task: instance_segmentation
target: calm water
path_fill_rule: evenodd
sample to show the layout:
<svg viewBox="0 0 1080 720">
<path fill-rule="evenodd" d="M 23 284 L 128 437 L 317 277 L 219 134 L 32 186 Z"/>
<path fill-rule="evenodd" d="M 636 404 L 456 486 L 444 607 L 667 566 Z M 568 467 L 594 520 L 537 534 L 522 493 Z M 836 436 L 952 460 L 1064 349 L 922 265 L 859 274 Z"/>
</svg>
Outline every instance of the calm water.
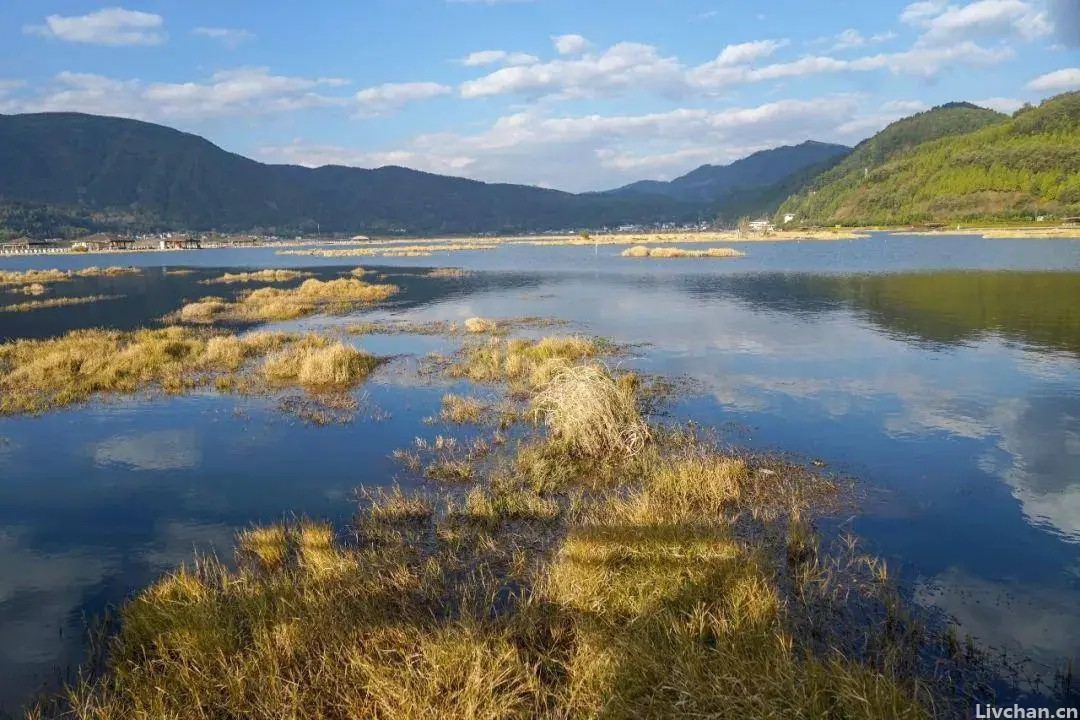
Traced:
<svg viewBox="0 0 1080 720">
<path fill-rule="evenodd" d="M 860 242 L 752 243 L 739 260 L 648 260 L 619 258 L 619 247 L 518 247 L 408 259 L 361 258 L 404 289 L 391 306 L 359 317 L 431 320 L 538 315 L 567 318 L 580 330 L 641 345 L 628 365 L 693 379 L 694 392 L 677 403 L 675 414 L 722 428 L 728 441 L 824 461 L 829 469 L 859 477 L 872 491 L 863 512 L 844 522 L 896 568 L 918 602 L 953 617 L 983 643 L 1021 653 L 1050 668 L 1080 652 L 1080 241 L 877 236 Z M 278 411 L 273 400 L 200 395 L 111 401 L 30 418 L 0 418 L 0 706 L 10 710 L 82 656 L 84 615 L 99 613 L 203 549 L 229 553 L 236 528 L 298 514 L 348 521 L 355 487 L 388 483 L 399 469 L 387 458 L 391 450 L 444 429 L 423 423 L 449 386 L 415 378 L 414 357 L 455 347 L 443 337 L 375 336 L 358 341 L 369 350 L 396 358 L 359 390 L 365 412 L 351 425 L 310 427 Z M 327 278 L 357 263 L 246 249 L 159 254 L 5 259 L 3 268 L 132 264 L 146 267 L 138 276 L 82 280 L 55 287 L 58 295 L 125 295 L 99 304 L 0 315 L 0 339 L 50 336 L 78 327 L 147 325 L 187 300 L 211 293 L 197 282 L 228 267 L 311 267 Z M 426 279 L 421 268 L 443 265 L 476 269 L 465 279 Z M 286 327 L 354 322 L 353 316 L 281 325 Z M 200 268 L 192 275 L 165 274 L 165 265 Z M 2 305 L 25 298 L 0 291 Z M 240 290 L 214 285 L 214 295 Z"/>
</svg>

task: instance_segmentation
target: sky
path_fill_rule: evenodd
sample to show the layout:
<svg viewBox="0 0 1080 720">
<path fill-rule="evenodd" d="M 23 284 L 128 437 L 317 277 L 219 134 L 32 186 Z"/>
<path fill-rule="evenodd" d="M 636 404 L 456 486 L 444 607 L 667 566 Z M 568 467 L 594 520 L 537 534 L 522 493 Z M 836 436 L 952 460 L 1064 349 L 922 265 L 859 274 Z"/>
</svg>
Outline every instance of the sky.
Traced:
<svg viewBox="0 0 1080 720">
<path fill-rule="evenodd" d="M 396 165 L 493 182 L 526 183 L 576 192 L 607 189 L 642 179 L 671 179 L 705 163 L 724 164 L 759 150 L 811 139 L 853 145 L 898 118 L 950 101 L 965 100 L 1006 112 L 1061 92 L 1080 89 L 1080 0 L 768 0 L 314 0 L 139 0 L 119 6 L 78 0 L 0 0 L 0 113 L 74 111 L 142 119 L 202 135 L 223 148 L 264 162 L 369 167 Z"/>
</svg>

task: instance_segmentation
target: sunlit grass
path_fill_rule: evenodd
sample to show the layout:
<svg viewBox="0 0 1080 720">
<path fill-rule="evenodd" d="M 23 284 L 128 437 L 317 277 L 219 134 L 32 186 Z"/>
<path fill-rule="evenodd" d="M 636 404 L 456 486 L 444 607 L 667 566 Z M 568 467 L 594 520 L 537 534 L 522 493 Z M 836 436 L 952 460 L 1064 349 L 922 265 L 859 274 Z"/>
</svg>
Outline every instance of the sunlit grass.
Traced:
<svg viewBox="0 0 1080 720">
<path fill-rule="evenodd" d="M 273 283 L 290 281 L 302 278 L 312 277 L 312 273 L 285 269 L 262 269 L 262 270 L 240 273 L 226 273 L 220 277 L 202 281 L 203 284 L 229 284 L 259 282 Z"/>
<path fill-rule="evenodd" d="M 44 309 L 89 304 L 109 300 L 122 299 L 123 295 L 96 295 L 92 296 L 70 297 L 57 297 L 23 302 L 0 306 L 0 313 L 25 312 Z"/>
<path fill-rule="evenodd" d="M 637 245 L 622 251 L 621 255 L 625 257 L 646 258 L 723 258 L 741 257 L 746 254 L 730 248 L 711 248 L 704 250 L 690 250 L 674 247 L 651 247 L 643 245 Z"/>
<path fill-rule="evenodd" d="M 37 413 L 112 395 L 125 395 L 154 390 L 176 395 L 207 386 L 226 391 L 256 390 L 266 382 L 252 384 L 255 360 L 265 358 L 260 374 L 278 384 L 293 384 L 309 387 L 353 385 L 368 375 L 378 362 L 372 356 L 321 336 L 262 332 L 239 336 L 218 334 L 198 329 L 176 326 L 162 329 L 126 332 L 102 330 L 78 330 L 58 338 L 42 340 L 20 340 L 0 345 L 0 414 Z"/>
<path fill-rule="evenodd" d="M 451 368 L 451 375 L 477 381 L 506 381 L 532 388 L 542 385 L 571 364 L 578 361 L 599 356 L 606 349 L 597 340 L 576 336 L 562 337 L 548 337 L 535 341 L 520 339 L 492 339 L 485 343 L 469 346 L 463 352 L 462 359 Z"/>
<path fill-rule="evenodd" d="M 395 285 L 370 283 L 354 278 L 342 278 L 326 281 L 310 278 L 296 288 L 287 289 L 266 287 L 248 292 L 233 302 L 220 298 L 206 298 L 186 305 L 179 311 L 179 317 L 183 322 L 206 323 L 222 320 L 263 322 L 297 319 L 319 312 L 346 312 L 357 307 L 384 301 L 396 294 L 398 289 Z"/>
</svg>

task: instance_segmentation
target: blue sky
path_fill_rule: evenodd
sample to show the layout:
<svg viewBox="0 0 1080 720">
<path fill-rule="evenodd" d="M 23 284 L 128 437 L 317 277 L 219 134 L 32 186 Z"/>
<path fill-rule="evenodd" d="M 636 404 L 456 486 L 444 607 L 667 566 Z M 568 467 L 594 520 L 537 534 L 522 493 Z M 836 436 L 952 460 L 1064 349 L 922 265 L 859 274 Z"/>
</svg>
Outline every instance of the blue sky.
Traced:
<svg viewBox="0 0 1080 720">
<path fill-rule="evenodd" d="M 853 144 L 897 118 L 950 100 L 968 100 L 1006 111 L 1063 91 L 1080 89 L 1080 0 L 858 0 L 358 0 L 351 2 L 148 0 L 117 5 L 71 0 L 6 0 L 0 23 L 0 113 L 70 110 L 138 118 L 196 132 L 227 149 L 263 161 L 372 167 L 393 164 L 490 181 L 530 183 L 575 191 L 603 189 L 646 178 L 669 179 L 706 162 L 726 163 L 760 149 L 812 139 Z"/>
</svg>

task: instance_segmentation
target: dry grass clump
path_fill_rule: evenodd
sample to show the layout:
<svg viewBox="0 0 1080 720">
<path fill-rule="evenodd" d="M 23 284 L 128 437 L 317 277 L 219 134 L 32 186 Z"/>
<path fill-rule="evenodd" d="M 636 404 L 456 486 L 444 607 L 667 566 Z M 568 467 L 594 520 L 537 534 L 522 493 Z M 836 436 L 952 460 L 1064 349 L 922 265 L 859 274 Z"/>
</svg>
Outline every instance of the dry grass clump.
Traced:
<svg viewBox="0 0 1080 720">
<path fill-rule="evenodd" d="M 545 383 L 562 369 L 575 362 L 597 357 L 607 349 L 598 340 L 578 336 L 548 337 L 535 341 L 520 339 L 492 339 L 486 343 L 465 348 L 462 358 L 450 368 L 451 375 L 478 381 L 508 381 L 527 388 L 535 388 Z"/>
<path fill-rule="evenodd" d="M 339 342 L 333 342 L 325 338 L 309 335 L 301 340 L 267 356 L 262 367 L 263 376 L 272 383 L 298 383 L 306 387 L 318 388 L 329 387 L 351 387 L 366 378 L 378 366 L 378 360 L 371 355 Z"/>
<path fill-rule="evenodd" d="M 373 357 L 323 337 L 264 332 L 241 336 L 221 335 L 179 326 L 128 332 L 101 330 L 79 330 L 51 340 L 21 340 L 0 345 L 0 414 L 37 413 L 102 397 L 157 389 L 174 395 L 209 385 L 223 391 L 255 391 L 265 388 L 267 378 L 279 384 L 297 384 L 310 388 L 351 386 L 368 375 L 378 362 Z M 267 358 L 257 377 L 251 364 L 261 358 Z"/>
<path fill-rule="evenodd" d="M 27 295 L 41 295 L 47 293 L 47 287 L 40 283 L 35 282 L 24 286 L 21 288 L 20 292 Z"/>
<path fill-rule="evenodd" d="M 470 272 L 461 268 L 446 267 L 441 267 L 430 270 L 425 277 L 435 278 L 458 279 L 470 276 Z"/>
<path fill-rule="evenodd" d="M 625 250 L 620 254 L 624 257 L 647 258 L 721 258 L 743 257 L 745 253 L 729 248 L 712 248 L 704 250 L 690 250 L 674 247 L 650 247 L 642 245 L 636 245 Z"/>
<path fill-rule="evenodd" d="M 457 423 L 478 423 L 486 411 L 486 406 L 477 399 L 453 394 L 446 394 L 442 399 L 442 407 L 439 418 L 446 422 Z"/>
<path fill-rule="evenodd" d="M 619 384 L 604 368 L 589 364 L 565 366 L 539 388 L 532 401 L 532 411 L 549 429 L 554 437 L 571 449 L 573 453 L 588 457 L 602 457 L 610 455 L 633 455 L 641 451 L 650 438 L 650 429 L 640 414 L 633 391 Z"/>
<path fill-rule="evenodd" d="M 493 333 L 499 330 L 499 324 L 495 321 L 479 317 L 472 317 L 464 320 L 464 327 L 466 332 L 473 334 Z"/>
<path fill-rule="evenodd" d="M 52 269 L 46 270 L 6 271 L 0 269 L 0 285 L 15 285 L 48 284 L 67 281 L 77 277 L 89 277 L 112 276 L 135 274 L 142 272 L 140 269 L 132 267 L 110 267 L 106 268 L 91 267 L 80 270 L 69 270 L 65 271 Z"/>
<path fill-rule="evenodd" d="M 228 284 L 258 282 L 266 282 L 271 283 L 292 281 L 296 279 L 312 277 L 313 273 L 294 270 L 278 269 L 264 269 L 256 271 L 241 273 L 227 273 L 220 277 L 202 281 L 203 284 Z"/>
<path fill-rule="evenodd" d="M 352 278 L 342 278 L 326 281 L 310 278 L 296 288 L 286 289 L 267 287 L 256 289 L 231 302 L 220 298 L 207 298 L 184 306 L 179 313 L 180 319 L 186 322 L 206 323 L 218 320 L 251 321 L 289 320 L 307 316 L 317 312 L 346 312 L 358 306 L 384 301 L 398 292 L 397 286 L 386 284 L 375 284 Z"/>
<path fill-rule="evenodd" d="M 93 295 L 95 296 L 72 297 L 58 297 L 39 300 L 27 301 L 4 306 L 0 306 L 0 312 L 23 312 L 51 308 L 87 304 L 109 300 L 122 299 L 123 295 Z"/>
<path fill-rule="evenodd" d="M 439 252 L 494 249 L 498 245 L 498 241 L 490 240 L 473 240 L 409 245 L 399 244 L 383 244 L 379 246 L 367 246 L 351 248 L 319 248 L 307 250 L 299 250 L 277 251 L 283 255 L 305 255 L 325 257 L 347 257 L 370 256 L 393 257 L 427 257 Z"/>
</svg>

